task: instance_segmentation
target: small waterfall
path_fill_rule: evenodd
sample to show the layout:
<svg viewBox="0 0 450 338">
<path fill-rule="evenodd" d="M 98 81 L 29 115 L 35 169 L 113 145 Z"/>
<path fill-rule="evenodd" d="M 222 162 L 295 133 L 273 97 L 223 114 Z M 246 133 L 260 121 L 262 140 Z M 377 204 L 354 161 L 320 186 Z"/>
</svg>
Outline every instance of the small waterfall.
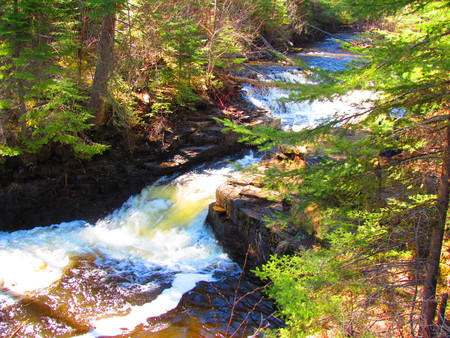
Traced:
<svg viewBox="0 0 450 338">
<path fill-rule="evenodd" d="M 91 328 L 86 337 L 123 334 L 130 331 L 150 317 L 158 316 L 176 307 L 183 294 L 194 288 L 198 281 L 214 281 L 216 273 L 240 271 L 216 242 L 210 230 L 205 224 L 208 206 L 215 198 L 215 189 L 232 175 L 237 175 L 234 165 L 225 161 L 212 166 L 198 169 L 173 179 L 163 179 L 156 184 L 145 188 L 139 195 L 131 197 L 122 207 L 94 225 L 81 221 L 76 221 L 9 233 L 0 232 L 0 292 L 0 310 L 8 316 L 9 320 L 0 322 L 0 331 L 12 333 L 15 326 L 20 325 L 22 306 L 30 296 L 46 309 L 54 308 L 55 314 L 63 303 L 68 316 L 84 323 Z M 29 329 L 37 336 L 54 336 L 58 326 L 56 322 L 40 329 L 41 323 L 33 323 Z M 252 153 L 238 160 L 239 167 L 246 166 L 258 160 Z"/>
<path fill-rule="evenodd" d="M 268 111 L 275 117 L 280 119 L 284 130 L 298 131 L 302 129 L 315 126 L 322 120 L 335 116 L 350 115 L 360 111 L 364 108 L 368 108 L 370 99 L 374 97 L 374 93 L 367 91 L 355 91 L 331 101 L 295 101 L 289 100 L 292 90 L 275 87 L 256 86 L 249 84 L 243 84 L 244 97 L 255 106 Z M 306 48 L 300 53 L 291 56 L 292 59 L 300 59 L 309 66 L 332 71 L 342 70 L 357 56 L 342 49 L 336 41 L 330 38 L 316 44 L 313 48 Z M 266 65 L 257 64 L 248 66 L 244 76 L 253 77 L 260 81 L 272 82 L 276 81 L 290 83 L 309 84 L 313 83 L 301 70 L 292 66 L 284 66 L 272 64 Z M 338 36 L 342 40 L 351 40 L 355 36 L 343 34 Z"/>
</svg>

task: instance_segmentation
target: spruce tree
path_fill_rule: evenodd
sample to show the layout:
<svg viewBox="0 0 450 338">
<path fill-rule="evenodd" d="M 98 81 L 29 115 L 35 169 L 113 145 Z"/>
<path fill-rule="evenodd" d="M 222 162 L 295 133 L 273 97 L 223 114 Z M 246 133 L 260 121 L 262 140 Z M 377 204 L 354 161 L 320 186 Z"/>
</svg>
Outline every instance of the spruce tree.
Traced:
<svg viewBox="0 0 450 338">
<path fill-rule="evenodd" d="M 450 7 L 448 1 L 406 1 L 402 2 L 343 0 L 340 4 L 357 16 L 378 20 L 379 28 L 363 36 L 352 49 L 362 56 L 345 71 L 326 75 L 316 86 L 302 85 L 294 98 L 299 100 L 328 99 L 356 90 L 370 90 L 377 94 L 370 107 L 357 115 L 337 116 L 313 129 L 289 133 L 262 128 L 244 131 L 241 126 L 234 127 L 249 142 L 270 147 L 281 144 L 306 145 L 315 150 L 313 165 L 288 171 L 276 168 L 267 172 L 266 187 L 279 189 L 291 206 L 292 222 L 302 227 L 307 222 L 306 211 L 314 208 L 319 224 L 311 228 L 325 245 L 316 256 L 313 250 L 293 258 L 275 258 L 258 274 L 273 281 L 268 291 L 280 304 L 281 311 L 290 325 L 283 333 L 300 335 L 322 330 L 324 322 L 341 327 L 345 334 L 356 332 L 370 334 L 372 315 L 382 307 L 395 301 L 402 305 L 401 309 L 392 308 L 392 314 L 398 315 L 397 322 L 388 324 L 394 329 L 402 331 L 409 327 L 410 333 L 431 336 L 438 333 L 434 323 L 437 299 L 436 294 L 439 277 L 439 263 L 448 207 L 448 143 L 446 136 L 449 124 L 448 117 L 449 88 L 448 69 Z M 423 290 L 420 304 L 414 299 L 419 289 Z M 355 311 L 359 307 L 367 311 Z M 313 258 L 318 265 L 311 264 Z"/>
<path fill-rule="evenodd" d="M 0 155 L 5 156 L 17 155 L 23 153 L 37 153 L 45 145 L 69 145 L 80 157 L 89 157 L 104 150 L 103 146 L 91 142 L 81 133 L 90 127 L 87 121 L 91 116 L 80 106 L 84 99 L 71 75 L 71 68 L 75 52 L 76 38 L 73 32 L 76 24 L 76 11 L 71 0 L 56 0 L 49 3 L 33 0 L 12 0 L 1 3 L 0 38 L 0 86 L 2 94 L 1 109 L 2 136 L 0 148 Z"/>
</svg>

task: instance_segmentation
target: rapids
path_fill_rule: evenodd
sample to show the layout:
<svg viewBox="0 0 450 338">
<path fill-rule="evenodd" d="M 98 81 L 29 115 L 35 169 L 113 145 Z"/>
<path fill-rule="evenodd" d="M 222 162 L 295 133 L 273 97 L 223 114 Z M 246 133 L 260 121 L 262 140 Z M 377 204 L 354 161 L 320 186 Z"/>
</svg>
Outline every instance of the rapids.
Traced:
<svg viewBox="0 0 450 338">
<path fill-rule="evenodd" d="M 277 87 L 255 86 L 248 84 L 243 84 L 242 90 L 245 98 L 257 107 L 267 110 L 276 118 L 280 118 L 284 130 L 291 131 L 296 131 L 316 125 L 322 120 L 335 116 L 353 114 L 370 105 L 370 101 L 375 93 L 367 91 L 355 91 L 331 101 L 289 101 L 291 90 Z M 341 48 L 336 39 L 329 38 L 323 41 L 314 43 L 311 47 L 305 48 L 299 53 L 289 56 L 294 60 L 299 59 L 309 67 L 318 68 L 332 72 L 345 69 L 346 65 L 357 57 Z M 251 65 L 251 63 L 241 75 L 255 78 L 260 81 L 272 82 L 276 81 L 292 83 L 310 84 L 314 82 L 305 76 L 303 72 L 296 67 L 273 64 L 259 64 Z M 353 34 L 337 34 L 336 38 L 345 42 L 355 38 Z"/>
<path fill-rule="evenodd" d="M 273 308 L 260 291 L 242 276 L 241 270 L 224 252 L 205 223 L 208 205 L 214 201 L 216 188 L 232 175 L 240 175 L 234 165 L 225 160 L 211 165 L 205 165 L 178 177 L 164 178 L 133 196 L 120 208 L 95 224 L 88 224 L 82 220 L 8 233 L 0 231 L 0 336 L 5 337 L 95 337 L 106 336 L 129 337 L 225 337 L 235 333 L 241 336 L 247 336 L 264 327 L 283 324 L 272 316 Z M 243 93 L 249 101 L 281 118 L 285 130 L 296 130 L 315 124 L 319 120 L 331 114 L 355 111 L 357 103 L 370 96 L 370 93 L 351 93 L 337 101 L 304 103 L 277 100 L 289 96 L 289 91 L 279 88 L 259 87 L 243 84 Z M 328 40 L 297 55 L 310 65 L 331 70 L 340 69 L 355 56 L 340 50 L 336 41 Z M 250 67 L 260 81 L 308 82 L 301 71 L 294 67 L 274 65 L 255 65 Z M 240 167 L 256 162 L 259 158 L 248 153 L 237 161 Z"/>
<path fill-rule="evenodd" d="M 199 281 L 218 281 L 226 273 L 232 274 L 241 270 L 231 261 L 216 242 L 205 222 L 208 205 L 214 200 L 215 189 L 229 177 L 237 174 L 233 164 L 224 161 L 208 167 L 198 169 L 172 179 L 165 179 L 144 189 L 139 195 L 131 197 L 124 205 L 109 216 L 92 225 L 80 220 L 56 225 L 9 233 L 0 233 L 0 281 L 3 291 L 0 297 L 1 322 L 0 329 L 6 336 L 11 335 L 19 328 L 33 336 L 51 337 L 63 332 L 67 334 L 75 329 L 74 334 L 86 331 L 84 337 L 112 336 L 132 332 L 139 324 L 146 323 L 146 319 L 164 314 L 177 306 L 183 294 L 194 288 Z M 251 153 L 238 160 L 240 168 L 258 160 Z M 35 305 L 31 310 L 27 305 L 31 300 Z M 50 311 L 49 318 L 43 322 L 43 317 Z"/>
</svg>

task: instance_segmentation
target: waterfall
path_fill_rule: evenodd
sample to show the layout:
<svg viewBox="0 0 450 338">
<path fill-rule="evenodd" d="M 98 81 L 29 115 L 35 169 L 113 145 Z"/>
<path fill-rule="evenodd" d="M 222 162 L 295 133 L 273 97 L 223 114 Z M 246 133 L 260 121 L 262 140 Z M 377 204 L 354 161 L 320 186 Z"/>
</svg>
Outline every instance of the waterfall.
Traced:
<svg viewBox="0 0 450 338">
<path fill-rule="evenodd" d="M 158 332 L 171 324 L 151 324 L 148 318 L 162 316 L 177 307 L 182 296 L 190 292 L 202 281 L 215 282 L 219 286 L 240 273 L 240 269 L 224 252 L 205 223 L 208 205 L 215 200 L 215 189 L 230 177 L 239 173 L 227 160 L 213 165 L 205 165 L 178 177 L 164 178 L 133 196 L 120 208 L 94 225 L 82 220 L 8 233 L 0 231 L 0 332 L 10 337 L 20 331 L 21 335 L 37 337 L 74 336 L 83 332 L 85 337 L 124 335 L 133 336 L 134 332 Z M 291 95 L 287 89 L 254 86 L 243 84 L 243 92 L 246 98 L 257 106 L 282 119 L 284 130 L 296 130 L 314 125 L 322 119 L 334 114 L 347 114 L 360 109 L 357 105 L 373 94 L 364 92 L 352 93 L 332 102 L 304 102 L 282 101 Z M 340 50 L 335 41 L 328 40 L 319 49 L 305 50 L 295 57 L 302 57 L 308 64 L 332 71 L 341 68 L 354 57 Z M 309 83 L 307 77 L 297 67 L 272 65 L 250 65 L 250 71 L 259 81 L 281 81 L 295 83 Z M 192 319 L 196 334 L 205 328 L 227 326 L 229 319 L 224 309 L 214 305 L 216 313 L 206 315 L 201 319 Z M 230 304 L 229 300 L 235 296 L 233 283 L 229 283 L 227 294 L 220 290 L 216 293 Z M 238 160 L 239 168 L 259 161 L 256 156 L 249 154 Z M 244 316 L 254 310 L 251 303 Z M 210 291 L 205 297 L 212 304 Z M 239 277 L 237 285 L 243 286 Z"/>
<path fill-rule="evenodd" d="M 243 84 L 243 93 L 245 98 L 254 105 L 269 112 L 275 117 L 281 119 L 283 129 L 289 131 L 297 131 L 315 126 L 322 121 L 328 118 L 354 114 L 370 107 L 370 100 L 374 98 L 374 93 L 369 91 L 354 91 L 335 99 L 322 101 L 316 100 L 312 102 L 289 100 L 290 95 L 296 93 L 291 89 L 287 89 L 276 87 L 256 86 L 249 84 Z M 318 68 L 332 72 L 343 70 L 351 61 L 355 60 L 357 56 L 342 49 L 334 39 L 329 38 L 324 41 L 317 43 L 311 48 L 306 48 L 301 52 L 291 56 L 291 59 L 299 59 L 309 67 Z M 313 80 L 309 79 L 300 68 L 275 64 L 255 64 L 248 66 L 244 72 L 245 76 L 255 78 L 260 81 L 271 82 L 279 81 L 294 84 L 314 84 Z M 339 39 L 347 41 L 355 37 L 350 34 L 339 34 Z"/>
</svg>

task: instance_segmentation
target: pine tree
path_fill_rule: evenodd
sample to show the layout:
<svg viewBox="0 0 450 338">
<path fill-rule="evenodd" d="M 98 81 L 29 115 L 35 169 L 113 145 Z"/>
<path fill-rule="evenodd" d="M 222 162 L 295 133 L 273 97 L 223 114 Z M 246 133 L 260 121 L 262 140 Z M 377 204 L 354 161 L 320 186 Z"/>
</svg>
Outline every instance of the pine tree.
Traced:
<svg viewBox="0 0 450 338">
<path fill-rule="evenodd" d="M 66 144 L 73 148 L 79 156 L 89 157 L 102 151 L 105 147 L 90 142 L 81 132 L 91 127 L 87 121 L 91 116 L 80 106 L 83 98 L 71 77 L 71 63 L 74 58 L 76 39 L 72 31 L 76 23 L 76 10 L 70 0 L 55 0 L 50 5 L 34 0 L 14 0 L 1 3 L 0 46 L 0 70 L 2 99 L 0 108 L 1 112 L 2 134 L 0 155 L 5 156 L 17 155 L 21 153 L 37 153 L 45 144 Z"/>
<path fill-rule="evenodd" d="M 320 228 L 311 228 L 328 244 L 315 259 L 324 258 L 320 268 L 329 269 L 330 280 L 309 263 L 312 252 L 290 259 L 276 258 L 260 273 L 261 277 L 270 278 L 274 283 L 269 293 L 280 301 L 281 309 L 291 327 L 284 331 L 304 332 L 322 330 L 321 321 L 341 326 L 346 334 L 354 330 L 364 333 L 374 311 L 373 304 L 381 306 L 383 301 L 393 302 L 392 295 L 409 301 L 398 314 L 399 331 L 410 325 L 411 333 L 416 335 L 418 325 L 423 336 L 432 336 L 435 331 L 436 293 L 439 276 L 439 263 L 448 207 L 448 142 L 445 135 L 449 127 L 448 116 L 449 87 L 448 68 L 450 7 L 448 1 L 406 1 L 393 3 L 381 0 L 373 2 L 344 0 L 340 3 L 353 10 L 356 15 L 377 19 L 382 28 L 365 35 L 353 50 L 361 54 L 361 58 L 342 73 L 328 74 L 315 86 L 301 85 L 295 99 L 333 98 L 353 90 L 365 89 L 376 92 L 379 97 L 372 102 L 372 107 L 357 115 L 336 117 L 312 130 L 290 133 L 259 128 L 242 131 L 247 141 L 267 147 L 281 144 L 308 145 L 315 149 L 316 165 L 286 171 L 276 167 L 268 172 L 267 187 L 280 189 L 290 205 L 294 224 L 305 225 L 305 207 L 315 205 L 317 216 L 321 219 Z M 303 305 L 296 304 L 295 292 L 305 288 Z M 414 293 L 421 284 L 423 289 L 421 305 L 416 304 Z M 428 183 L 439 171 L 441 166 L 440 188 Z M 365 315 L 357 321 L 355 307 L 366 308 Z M 424 264 L 428 266 L 425 278 L 421 279 Z M 335 308 L 340 308 L 344 312 L 336 313 Z"/>
</svg>

